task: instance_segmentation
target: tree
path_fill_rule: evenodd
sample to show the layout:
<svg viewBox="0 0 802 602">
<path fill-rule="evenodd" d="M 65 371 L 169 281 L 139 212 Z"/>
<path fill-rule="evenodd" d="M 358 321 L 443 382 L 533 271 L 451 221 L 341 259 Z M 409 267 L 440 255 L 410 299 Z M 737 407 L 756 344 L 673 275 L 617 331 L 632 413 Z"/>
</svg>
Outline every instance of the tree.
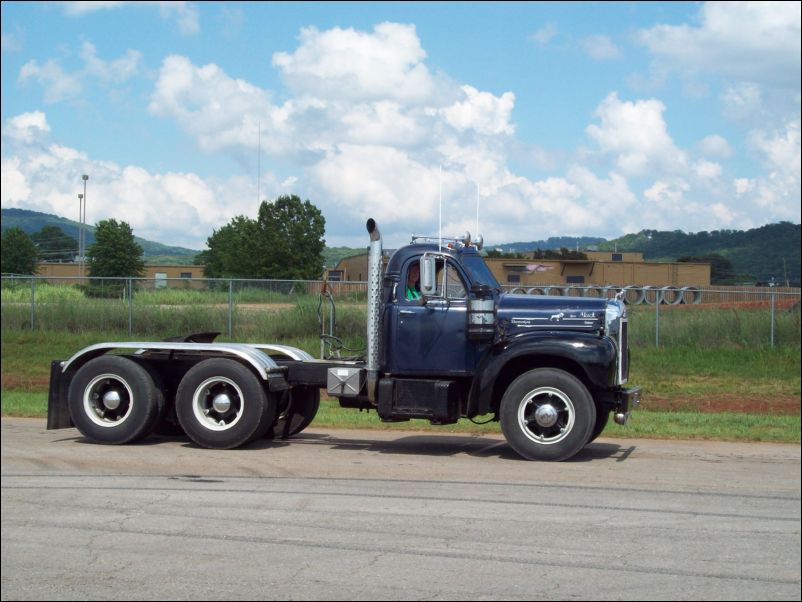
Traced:
<svg viewBox="0 0 802 602">
<path fill-rule="evenodd" d="M 318 279 L 322 276 L 325 224 L 325 219 L 319 209 L 307 200 L 302 202 L 297 195 L 279 197 L 273 203 L 263 202 L 260 207 L 257 222 L 261 243 L 269 246 L 264 248 L 266 273 L 265 277 L 291 279 Z"/>
<path fill-rule="evenodd" d="M 213 233 L 207 240 L 208 249 L 200 253 L 195 262 L 204 265 L 204 273 L 206 277 L 215 278 L 254 278 L 258 272 L 259 254 L 255 249 L 255 243 L 257 236 L 256 222 L 244 216 L 236 216 L 230 223 Z"/>
<path fill-rule="evenodd" d="M 131 227 L 126 223 L 110 219 L 99 222 L 95 227 L 95 241 L 88 249 L 88 257 L 89 275 L 96 277 L 141 277 L 146 269 L 142 258 L 143 250 L 141 246 L 135 242 Z"/>
<path fill-rule="evenodd" d="M 11 228 L 2 233 L 1 251 L 2 255 L 1 260 L 2 265 L 1 269 L 3 274 L 27 274 L 34 275 L 37 271 L 37 248 L 26 233 L 20 228 Z"/>
<path fill-rule="evenodd" d="M 722 255 L 714 253 L 702 256 L 685 256 L 677 259 L 678 262 L 699 263 L 709 263 L 711 267 L 711 284 L 733 284 L 734 272 L 732 263 Z"/>
<path fill-rule="evenodd" d="M 73 260 L 78 252 L 78 244 L 75 239 L 63 232 L 60 227 L 51 225 L 46 225 L 39 231 L 32 234 L 31 238 L 38 248 L 38 256 L 40 261 L 48 261 Z"/>
<path fill-rule="evenodd" d="M 273 202 L 264 201 L 260 204 L 257 219 L 253 220 L 244 216 L 238 216 L 207 239 L 208 250 L 204 251 L 199 259 L 203 261 L 207 277 L 223 278 L 319 279 L 323 269 L 323 260 L 325 220 L 320 211 L 309 200 L 303 201 L 296 195 L 279 197 Z"/>
</svg>

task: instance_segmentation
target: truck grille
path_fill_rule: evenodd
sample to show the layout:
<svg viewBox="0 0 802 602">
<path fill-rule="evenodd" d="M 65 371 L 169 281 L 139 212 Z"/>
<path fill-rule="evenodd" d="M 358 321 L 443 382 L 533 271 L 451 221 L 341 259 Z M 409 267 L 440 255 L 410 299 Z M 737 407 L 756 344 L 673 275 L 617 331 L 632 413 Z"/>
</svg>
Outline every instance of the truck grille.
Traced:
<svg viewBox="0 0 802 602">
<path fill-rule="evenodd" d="M 629 365 L 628 329 L 628 321 L 624 318 L 620 324 L 620 328 L 618 345 L 619 349 L 619 359 L 618 363 L 619 367 L 619 384 L 624 384 L 628 381 Z"/>
</svg>

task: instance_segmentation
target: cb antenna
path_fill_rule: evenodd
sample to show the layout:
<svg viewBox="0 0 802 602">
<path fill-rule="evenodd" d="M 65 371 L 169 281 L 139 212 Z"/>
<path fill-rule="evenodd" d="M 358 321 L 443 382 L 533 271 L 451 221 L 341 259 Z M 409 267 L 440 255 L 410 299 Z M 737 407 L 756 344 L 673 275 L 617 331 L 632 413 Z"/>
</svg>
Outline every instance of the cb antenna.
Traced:
<svg viewBox="0 0 802 602">
<path fill-rule="evenodd" d="M 442 164 L 440 164 L 439 173 L 439 230 L 439 242 L 438 251 L 442 246 Z"/>
</svg>

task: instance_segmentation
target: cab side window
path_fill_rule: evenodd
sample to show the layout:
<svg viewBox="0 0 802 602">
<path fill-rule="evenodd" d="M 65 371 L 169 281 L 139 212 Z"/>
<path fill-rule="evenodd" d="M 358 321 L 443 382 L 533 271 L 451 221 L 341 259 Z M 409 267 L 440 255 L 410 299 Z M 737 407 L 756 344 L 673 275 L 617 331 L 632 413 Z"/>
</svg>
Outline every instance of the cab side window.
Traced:
<svg viewBox="0 0 802 602">
<path fill-rule="evenodd" d="M 467 290 L 458 270 L 451 261 L 444 262 L 438 259 L 437 266 L 437 295 L 449 299 L 464 299 L 467 295 Z"/>
<path fill-rule="evenodd" d="M 405 274 L 402 281 L 401 293 L 400 297 L 408 302 L 420 302 L 422 298 L 420 283 L 420 271 L 419 262 L 416 260 L 408 263 L 406 267 Z"/>
</svg>

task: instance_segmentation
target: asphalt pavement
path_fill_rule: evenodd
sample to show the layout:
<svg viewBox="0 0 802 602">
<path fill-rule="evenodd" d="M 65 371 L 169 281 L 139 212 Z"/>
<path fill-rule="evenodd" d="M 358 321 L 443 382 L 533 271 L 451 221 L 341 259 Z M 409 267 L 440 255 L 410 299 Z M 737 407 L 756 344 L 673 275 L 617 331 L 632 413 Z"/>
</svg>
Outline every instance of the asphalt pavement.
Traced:
<svg viewBox="0 0 802 602">
<path fill-rule="evenodd" d="M 800 600 L 800 445 L 607 439 L 599 439 L 570 461 L 559 463 L 528 462 L 518 458 L 501 437 L 424 432 L 309 429 L 290 441 L 259 441 L 243 449 L 224 451 L 202 450 L 181 437 L 152 437 L 129 447 L 90 444 L 74 429 L 46 431 L 44 419 L 2 418 L 2 600 L 222 600 L 379 600 L 402 599 L 447 600 L 619 599 L 628 600 Z"/>
</svg>

